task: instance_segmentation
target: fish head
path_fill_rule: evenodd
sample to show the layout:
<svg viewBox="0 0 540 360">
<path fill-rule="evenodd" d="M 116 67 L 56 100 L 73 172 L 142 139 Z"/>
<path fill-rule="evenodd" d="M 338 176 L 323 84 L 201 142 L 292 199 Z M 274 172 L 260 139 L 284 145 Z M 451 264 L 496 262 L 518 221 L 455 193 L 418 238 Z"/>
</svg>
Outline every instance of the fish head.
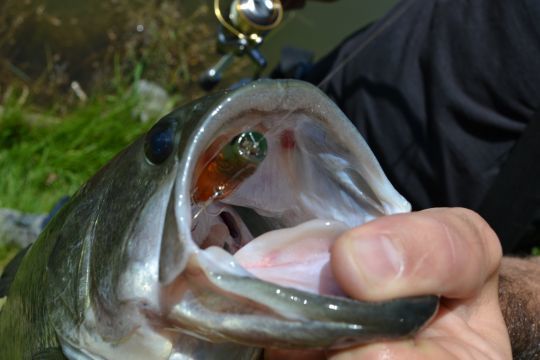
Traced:
<svg viewBox="0 0 540 360">
<path fill-rule="evenodd" d="M 78 254 L 68 261 L 50 263 L 51 277 L 57 285 L 50 308 L 56 331 L 68 356 L 108 358 L 255 358 L 261 348 L 331 349 L 378 340 L 411 336 L 434 315 L 438 302 L 435 295 L 376 303 L 366 303 L 347 298 L 334 279 L 329 265 L 331 246 L 340 233 L 380 216 L 409 211 L 411 206 L 390 184 L 366 143 L 338 107 L 314 86 L 302 82 L 265 80 L 252 83 L 242 88 L 209 96 L 174 111 L 162 119 L 144 136 L 116 157 L 78 192 L 50 227 L 55 236 L 69 228 L 75 234 L 76 242 L 61 239 L 55 244 L 57 254 Z"/>
</svg>

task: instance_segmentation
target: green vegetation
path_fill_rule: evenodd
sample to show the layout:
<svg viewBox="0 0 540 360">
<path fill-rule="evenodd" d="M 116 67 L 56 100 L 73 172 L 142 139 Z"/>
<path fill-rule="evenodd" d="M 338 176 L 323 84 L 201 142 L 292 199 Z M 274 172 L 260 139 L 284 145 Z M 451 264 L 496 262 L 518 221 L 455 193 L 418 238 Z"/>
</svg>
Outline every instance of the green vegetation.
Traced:
<svg viewBox="0 0 540 360">
<path fill-rule="evenodd" d="M 51 110 L 47 112 L 30 107 L 25 103 L 20 94 L 8 93 L 0 109 L 0 166 L 2 173 L 0 184 L 0 208 L 12 208 L 31 213 L 47 213 L 62 196 L 72 194 L 102 166 L 123 148 L 152 125 L 153 120 L 143 124 L 134 118 L 132 112 L 138 102 L 135 94 L 126 87 L 113 94 L 97 96 L 61 115 Z M 16 248 L 11 245 L 0 245 L 0 270 L 9 258 L 15 254 Z"/>
<path fill-rule="evenodd" d="M 94 98 L 61 118 L 51 115 L 35 113 L 25 109 L 12 99 L 6 102 L 0 115 L 0 166 L 2 173 L 0 207 L 14 208 L 27 212 L 47 212 L 61 196 L 72 193 L 99 168 L 149 126 L 133 119 L 132 111 L 136 103 L 136 97 L 128 92 L 126 95 L 112 95 Z"/>
<path fill-rule="evenodd" d="M 122 0 L 118 1 L 98 0 L 89 5 L 85 1 L 46 0 L 42 2 L 7 0 L 0 7 L 0 52 L 6 56 L 0 56 L 0 169 L 0 207 L 13 208 L 27 212 L 48 212 L 60 197 L 71 194 L 102 165 L 151 125 L 134 120 L 132 113 L 137 106 L 138 99 L 131 89 L 132 84 L 143 77 L 158 84 L 170 94 L 175 94 L 169 106 L 204 95 L 197 82 L 198 75 L 219 57 L 215 52 L 215 19 L 206 4 L 185 5 L 173 0 L 155 2 Z M 100 16 L 89 15 L 92 9 L 101 12 Z M 232 78 L 238 79 L 238 71 Z"/>
</svg>

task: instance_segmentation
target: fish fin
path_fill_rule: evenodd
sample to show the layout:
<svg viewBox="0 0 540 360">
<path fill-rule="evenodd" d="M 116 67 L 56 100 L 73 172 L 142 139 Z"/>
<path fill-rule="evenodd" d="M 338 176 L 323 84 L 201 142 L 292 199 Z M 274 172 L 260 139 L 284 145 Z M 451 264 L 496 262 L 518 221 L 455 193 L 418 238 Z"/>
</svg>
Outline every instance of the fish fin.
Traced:
<svg viewBox="0 0 540 360">
<path fill-rule="evenodd" d="M 47 348 L 38 352 L 33 354 L 31 359 L 34 360 L 67 360 L 60 347 L 56 347 L 52 348 Z"/>
<path fill-rule="evenodd" d="M 9 291 L 10 286 L 16 274 L 20 264 L 30 246 L 27 247 L 18 252 L 12 260 L 8 263 L 4 269 L 0 278 L 0 298 L 7 296 Z"/>
</svg>

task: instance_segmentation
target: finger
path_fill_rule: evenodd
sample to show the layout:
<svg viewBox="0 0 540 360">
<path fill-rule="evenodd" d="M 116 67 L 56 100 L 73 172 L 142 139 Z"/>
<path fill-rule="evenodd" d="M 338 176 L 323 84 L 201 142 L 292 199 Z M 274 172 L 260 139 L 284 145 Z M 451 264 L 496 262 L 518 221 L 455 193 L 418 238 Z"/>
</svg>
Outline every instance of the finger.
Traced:
<svg viewBox="0 0 540 360">
<path fill-rule="evenodd" d="M 393 342 L 379 343 L 368 345 L 354 349 L 340 352 L 329 358 L 332 360 L 355 360 L 359 359 L 366 360 L 384 359 L 403 360 L 437 359 L 442 360 L 469 359 L 486 358 L 485 355 L 475 348 L 469 348 L 460 343 L 450 339 L 446 342 L 439 343 L 430 341 L 418 340 L 412 340 Z"/>
<path fill-rule="evenodd" d="M 475 292 L 498 267 L 502 256 L 501 246 L 495 233 L 481 217 L 472 211 L 460 208 L 441 208 L 427 210 L 420 212 L 383 217 L 347 232 L 337 240 L 332 249 L 332 269 L 337 280 L 346 292 L 354 298 L 373 301 L 399 297 L 429 294 L 443 295 L 450 298 L 460 298 L 468 296 Z"/>
<path fill-rule="evenodd" d="M 291 350 L 271 349 L 267 349 L 264 353 L 264 360 L 324 360 L 328 358 L 323 350 Z"/>
</svg>

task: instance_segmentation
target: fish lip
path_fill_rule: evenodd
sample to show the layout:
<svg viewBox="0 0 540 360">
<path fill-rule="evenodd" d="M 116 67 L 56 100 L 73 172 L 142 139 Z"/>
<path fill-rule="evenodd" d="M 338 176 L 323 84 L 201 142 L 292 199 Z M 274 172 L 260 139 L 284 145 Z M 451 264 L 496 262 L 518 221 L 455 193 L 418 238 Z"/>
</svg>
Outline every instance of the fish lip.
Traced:
<svg viewBox="0 0 540 360">
<path fill-rule="evenodd" d="M 176 327 L 193 335 L 213 342 L 230 341 L 252 346 L 280 348 L 338 349 L 383 339 L 398 339 L 411 336 L 421 329 L 438 312 L 438 296 L 424 296 L 405 298 L 379 302 L 365 302 L 348 298 L 328 295 L 320 295 L 292 288 L 285 287 L 258 279 L 249 275 L 241 276 L 220 271 L 216 272 L 207 269 L 201 257 L 194 255 L 188 264 L 189 273 L 197 274 L 197 283 L 208 282 L 207 288 L 214 288 L 205 294 L 183 294 L 181 299 L 169 309 L 167 317 Z M 237 300 L 241 305 L 232 305 L 230 310 L 222 304 L 233 304 Z"/>
</svg>

